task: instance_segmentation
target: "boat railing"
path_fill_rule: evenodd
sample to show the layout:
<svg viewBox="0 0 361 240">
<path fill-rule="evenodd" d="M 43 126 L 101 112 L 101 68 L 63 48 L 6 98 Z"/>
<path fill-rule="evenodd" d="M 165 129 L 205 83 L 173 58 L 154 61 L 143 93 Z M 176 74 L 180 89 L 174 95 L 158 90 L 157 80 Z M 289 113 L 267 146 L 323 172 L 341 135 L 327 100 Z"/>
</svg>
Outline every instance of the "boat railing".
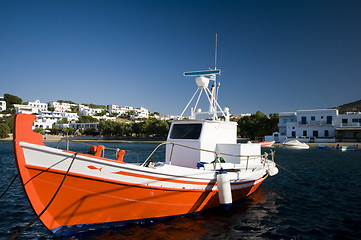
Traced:
<svg viewBox="0 0 361 240">
<path fill-rule="evenodd" d="M 140 154 L 143 153 L 148 153 L 151 151 L 149 150 L 133 150 L 127 149 L 113 148 L 102 145 L 101 144 L 102 148 L 101 157 L 103 157 L 104 159 L 106 149 L 107 150 L 114 151 L 115 153 L 115 158 L 117 158 L 119 151 L 123 150 L 126 152 L 131 152 L 136 153 L 136 163 L 139 163 L 140 161 Z M 71 142 L 74 143 L 91 147 L 95 145 L 93 144 L 86 143 L 78 140 L 73 140 L 66 138 L 62 138 L 62 139 L 58 141 L 57 146 L 56 148 L 60 148 L 59 147 L 62 142 L 66 142 L 66 150 L 69 151 L 69 146 Z M 161 151 L 164 152 L 166 151 Z"/>
<path fill-rule="evenodd" d="M 250 160 L 257 158 L 261 158 L 264 166 L 265 166 L 267 160 L 274 162 L 275 152 L 270 149 L 271 153 L 266 153 L 259 155 L 241 155 L 226 153 L 205 149 L 198 148 L 182 144 L 171 142 L 165 142 L 158 144 L 141 165 L 141 166 L 145 167 L 149 165 L 151 158 L 154 154 L 160 147 L 168 144 L 172 145 L 169 162 L 170 165 L 173 157 L 174 147 L 177 146 L 190 149 L 207 152 L 215 154 L 216 158 L 213 165 L 219 164 L 221 168 L 221 160 L 223 156 L 226 156 L 240 158 L 246 158 L 246 170 L 248 170 Z M 71 142 L 83 145 L 90 146 L 91 147 L 95 145 L 86 143 L 80 141 L 63 138 L 57 143 L 57 148 L 59 148 L 61 142 L 66 142 L 67 151 L 69 151 L 69 146 L 70 142 Z M 102 145 L 102 151 L 101 155 L 104 159 L 105 150 L 115 151 L 115 158 L 117 157 L 119 152 L 122 149 L 107 147 Z M 148 152 L 150 151 L 130 150 L 124 150 L 127 152 L 135 152 L 137 155 L 137 164 L 139 161 L 140 153 Z M 271 159 L 268 158 L 271 157 Z"/>
<path fill-rule="evenodd" d="M 204 149 L 193 147 L 187 145 L 171 142 L 165 142 L 160 144 L 159 144 L 148 157 L 141 165 L 142 166 L 148 166 L 150 160 L 152 156 L 157 150 L 160 147 L 164 145 L 168 144 L 172 145 L 172 147 L 170 155 L 169 164 L 171 164 L 172 159 L 175 145 L 176 146 L 178 146 L 190 149 L 207 152 L 216 154 L 215 166 L 218 162 L 221 168 L 221 157 L 223 156 L 227 156 L 239 158 L 245 158 L 247 159 L 246 164 L 246 170 L 248 170 L 250 158 L 262 158 L 263 160 L 263 166 L 265 166 L 266 162 L 266 160 L 271 160 L 274 164 L 275 151 L 269 150 L 272 152 L 270 153 L 265 152 L 265 154 L 261 155 L 241 155 L 225 153 L 220 152 L 206 149 Z M 268 158 L 270 155 L 271 159 Z"/>
</svg>

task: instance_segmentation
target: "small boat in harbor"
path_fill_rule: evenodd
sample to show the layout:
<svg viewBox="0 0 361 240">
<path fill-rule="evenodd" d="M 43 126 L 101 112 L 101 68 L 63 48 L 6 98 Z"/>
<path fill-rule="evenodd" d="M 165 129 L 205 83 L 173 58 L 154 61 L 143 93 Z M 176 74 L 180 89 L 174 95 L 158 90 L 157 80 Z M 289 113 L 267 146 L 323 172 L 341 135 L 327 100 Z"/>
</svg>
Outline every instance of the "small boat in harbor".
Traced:
<svg viewBox="0 0 361 240">
<path fill-rule="evenodd" d="M 357 150 L 358 148 L 358 144 L 348 145 L 340 145 L 338 144 L 334 147 L 337 149 L 343 151 Z"/>
<path fill-rule="evenodd" d="M 301 143 L 300 141 L 296 140 L 292 140 L 290 141 L 284 142 L 283 145 L 284 147 L 292 149 L 309 149 L 309 146 L 305 143 Z"/>
<path fill-rule="evenodd" d="M 143 223 L 192 213 L 221 206 L 229 207 L 232 203 L 253 193 L 267 177 L 278 174 L 278 169 L 274 161 L 274 152 L 261 156 L 261 144 L 237 144 L 237 123 L 229 121 L 229 108 L 222 109 L 218 103 L 218 88 L 208 89 L 209 81 L 213 81 L 216 87 L 216 75 L 221 74 L 219 69 L 194 72 L 187 72 L 183 75 L 196 77 L 197 89 L 178 120 L 172 121 L 166 142 L 159 145 L 143 163 L 128 163 L 126 151 L 117 149 L 116 159 L 104 158 L 104 152 L 107 148 L 101 145 L 93 146 L 89 152 L 85 153 L 45 146 L 40 135 L 32 130 L 35 115 L 17 114 L 14 120 L 14 138 L 13 142 L 15 159 L 22 186 L 32 208 L 44 226 L 57 236 L 64 235 L 68 236 L 91 229 L 108 228 L 123 226 L 130 223 Z M 209 103 L 209 111 L 203 112 L 197 109 L 198 101 L 204 91 Z M 165 159 L 157 162 L 151 156 L 159 147 L 166 145 Z M 198 92 L 198 99 L 188 119 L 181 119 L 184 113 Z M 207 119 L 198 119 L 199 114 L 205 114 Z"/>
<path fill-rule="evenodd" d="M 259 144 L 263 147 L 273 147 L 272 145 L 276 142 L 274 141 L 270 141 L 258 142 L 254 142 L 248 141 L 247 144 Z"/>
</svg>

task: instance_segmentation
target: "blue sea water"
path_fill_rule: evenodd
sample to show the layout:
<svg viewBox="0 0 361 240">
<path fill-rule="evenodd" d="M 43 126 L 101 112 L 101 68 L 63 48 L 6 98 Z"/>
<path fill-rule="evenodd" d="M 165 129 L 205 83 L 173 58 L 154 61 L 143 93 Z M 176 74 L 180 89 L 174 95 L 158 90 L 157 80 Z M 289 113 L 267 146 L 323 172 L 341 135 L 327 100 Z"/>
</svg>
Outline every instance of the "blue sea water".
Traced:
<svg viewBox="0 0 361 240">
<path fill-rule="evenodd" d="M 188 216 L 175 218 L 156 223 L 143 225 L 132 225 L 125 228 L 111 230 L 100 232 L 90 232 L 88 236 L 77 239 L 247 239 L 361 239 L 361 151 L 342 152 L 331 149 L 314 149 L 304 150 L 276 149 L 276 161 L 280 167 L 279 174 L 266 180 L 255 193 L 248 198 L 234 203 L 229 211 L 218 209 L 203 212 Z M 5 196 L 0 199 L 0 239 L 5 239 L 11 236 L 14 231 L 21 229 L 31 222 L 35 216 L 24 194 L 18 178 Z M 17 172 L 13 155 L 12 142 L 0 142 L 0 193 L 3 192 Z M 133 162 L 137 161 L 136 150 L 147 150 L 138 155 L 139 161 L 143 161 L 149 153 L 157 144 L 151 143 L 101 143 L 109 147 L 127 149 L 135 151 L 126 153 L 126 158 Z M 53 235 L 38 221 L 23 234 L 19 239 L 53 239 Z M 88 146 L 79 146 L 77 150 L 86 150 Z M 55 147 L 56 143 L 48 141 L 47 145 Z M 154 158 L 161 158 L 165 153 L 159 153 Z"/>
</svg>

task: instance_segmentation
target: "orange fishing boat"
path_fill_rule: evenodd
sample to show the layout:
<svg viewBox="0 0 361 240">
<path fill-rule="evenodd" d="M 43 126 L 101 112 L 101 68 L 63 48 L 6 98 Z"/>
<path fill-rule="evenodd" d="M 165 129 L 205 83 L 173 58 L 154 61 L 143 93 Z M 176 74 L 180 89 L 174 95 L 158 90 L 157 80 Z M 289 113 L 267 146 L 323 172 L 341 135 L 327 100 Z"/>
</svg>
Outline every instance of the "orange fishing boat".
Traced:
<svg viewBox="0 0 361 240">
<path fill-rule="evenodd" d="M 178 120 L 172 122 L 166 142 L 160 145 L 166 145 L 165 159 L 160 162 L 153 162 L 150 155 L 142 164 L 127 163 L 126 151 L 119 151 L 116 159 L 103 158 L 104 146 L 93 146 L 91 153 L 82 153 L 45 146 L 41 135 L 32 131 L 35 115 L 17 114 L 14 121 L 14 147 L 15 159 L 25 193 L 35 213 L 46 227 L 56 235 L 66 235 L 90 229 L 119 226 L 132 222 L 143 222 L 193 213 L 223 205 L 228 206 L 233 202 L 251 195 L 267 177 L 277 174 L 278 170 L 273 159 L 261 156 L 261 144 L 237 144 L 237 127 L 235 122 L 229 121 L 229 110 L 220 108 L 217 99 L 217 88 L 208 89 L 208 82 L 213 80 L 216 87 L 216 75 L 221 74 L 219 69 L 184 73 L 184 75 L 196 77 L 197 89 Z M 209 112 L 195 111 L 203 91 L 209 101 Z M 182 121 L 182 116 L 198 92 L 199 96 L 189 118 Z M 208 119 L 196 119 L 199 114 L 208 114 Z"/>
</svg>

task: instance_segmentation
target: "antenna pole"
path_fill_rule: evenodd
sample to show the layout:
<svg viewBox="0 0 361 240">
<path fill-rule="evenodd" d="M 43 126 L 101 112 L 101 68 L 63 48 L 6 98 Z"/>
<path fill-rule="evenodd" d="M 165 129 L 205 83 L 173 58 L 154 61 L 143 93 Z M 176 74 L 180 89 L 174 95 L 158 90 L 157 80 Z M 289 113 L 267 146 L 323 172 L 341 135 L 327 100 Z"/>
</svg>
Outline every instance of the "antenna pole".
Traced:
<svg viewBox="0 0 361 240">
<path fill-rule="evenodd" d="M 217 32 L 216 34 L 215 49 L 215 69 L 214 67 L 215 71 L 217 69 L 216 64 L 217 66 Z"/>
</svg>

